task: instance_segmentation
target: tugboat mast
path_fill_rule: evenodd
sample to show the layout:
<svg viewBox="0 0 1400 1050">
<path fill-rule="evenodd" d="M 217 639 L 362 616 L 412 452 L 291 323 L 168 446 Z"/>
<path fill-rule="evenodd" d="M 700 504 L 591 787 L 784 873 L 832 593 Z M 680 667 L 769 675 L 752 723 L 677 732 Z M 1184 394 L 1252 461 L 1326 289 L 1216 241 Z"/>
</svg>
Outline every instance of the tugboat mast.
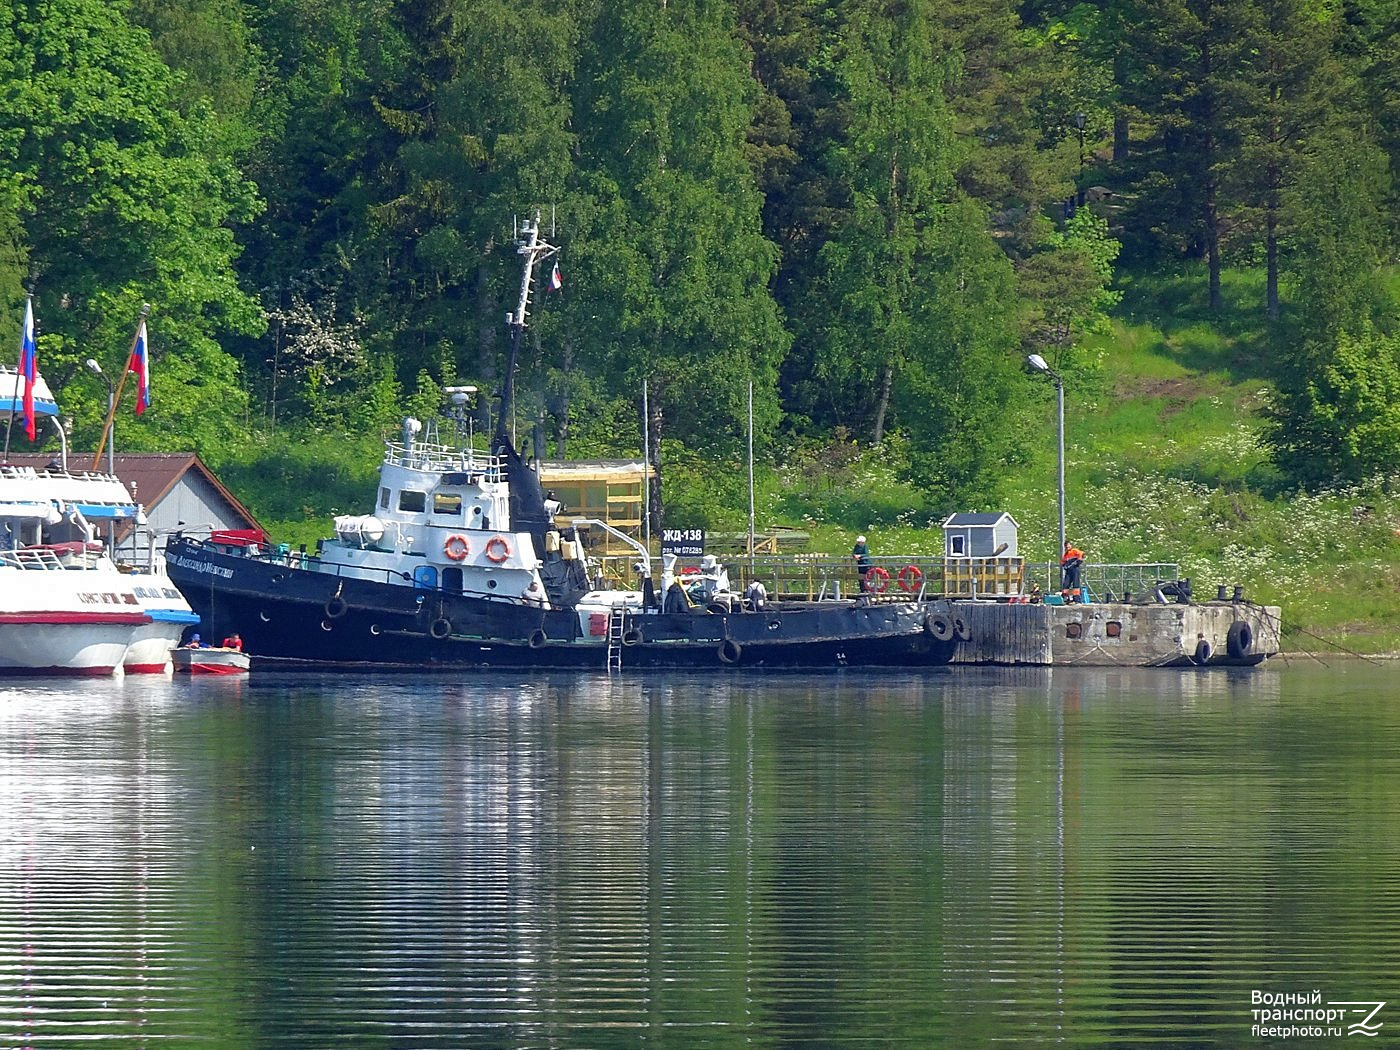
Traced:
<svg viewBox="0 0 1400 1050">
<path fill-rule="evenodd" d="M 540 261 L 557 253 L 559 248 L 543 240 L 540 235 L 540 214 L 537 210 L 533 223 L 526 219 L 516 244 L 516 249 L 523 262 L 518 304 L 514 312 L 507 316 L 507 324 L 512 334 L 502 390 L 494 441 L 495 451 L 499 454 L 508 440 L 507 432 L 508 422 L 513 413 L 515 374 L 517 369 L 522 337 L 526 326 L 535 268 Z"/>
</svg>

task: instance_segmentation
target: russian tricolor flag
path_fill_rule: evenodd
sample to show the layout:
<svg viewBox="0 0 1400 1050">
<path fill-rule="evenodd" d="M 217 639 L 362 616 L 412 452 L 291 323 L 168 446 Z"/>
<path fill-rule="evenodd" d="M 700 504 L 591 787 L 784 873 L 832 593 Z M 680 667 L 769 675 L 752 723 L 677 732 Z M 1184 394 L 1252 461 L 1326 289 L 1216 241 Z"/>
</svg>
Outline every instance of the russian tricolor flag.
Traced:
<svg viewBox="0 0 1400 1050">
<path fill-rule="evenodd" d="M 25 381 L 23 404 L 26 432 L 30 441 L 34 441 L 36 436 L 36 427 L 34 397 L 34 389 L 37 375 L 36 348 L 32 302 L 31 298 L 26 301 L 26 310 L 21 339 L 21 352 L 18 371 Z"/>
<path fill-rule="evenodd" d="M 557 260 L 554 264 L 550 279 L 550 290 L 558 292 L 562 287 L 562 276 Z"/>
<path fill-rule="evenodd" d="M 146 323 L 144 319 L 139 323 L 127 371 L 137 376 L 137 393 L 135 411 L 139 417 L 149 405 L 149 379 L 147 334 Z"/>
</svg>

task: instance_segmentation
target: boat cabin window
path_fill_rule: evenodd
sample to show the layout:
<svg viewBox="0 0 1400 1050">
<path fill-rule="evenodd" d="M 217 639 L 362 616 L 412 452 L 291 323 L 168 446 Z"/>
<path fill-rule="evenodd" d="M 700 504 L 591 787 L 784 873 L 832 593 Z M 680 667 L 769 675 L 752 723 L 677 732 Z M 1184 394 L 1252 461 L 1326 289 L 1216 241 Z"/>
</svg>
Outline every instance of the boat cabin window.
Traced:
<svg viewBox="0 0 1400 1050">
<path fill-rule="evenodd" d="M 399 510 L 406 512 L 423 512 L 426 508 L 426 493 L 408 490 L 402 490 L 399 495 Z"/>
<path fill-rule="evenodd" d="M 379 506 L 384 509 L 388 509 L 390 505 L 390 491 L 388 487 L 380 487 Z"/>
<path fill-rule="evenodd" d="M 460 518 L 462 510 L 463 500 L 461 494 L 443 493 L 433 493 L 433 513 L 441 515 L 454 515 Z"/>
</svg>

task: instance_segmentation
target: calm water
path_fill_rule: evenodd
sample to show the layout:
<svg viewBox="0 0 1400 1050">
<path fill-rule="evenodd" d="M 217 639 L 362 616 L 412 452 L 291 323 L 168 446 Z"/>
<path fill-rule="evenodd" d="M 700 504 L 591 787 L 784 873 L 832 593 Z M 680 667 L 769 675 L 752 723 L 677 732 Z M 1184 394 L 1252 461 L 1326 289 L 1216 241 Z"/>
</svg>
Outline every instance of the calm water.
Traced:
<svg viewBox="0 0 1400 1050">
<path fill-rule="evenodd" d="M 242 681 L 7 682 L 0 693 L 0 1046 L 712 1047 L 1068 1045 L 1335 1046 L 1339 1038 L 1270 1040 L 1252 1034 L 1252 993 L 1320 993 L 1322 1002 L 1382 1002 L 1379 1043 L 1400 1035 L 1400 666 L 1296 663 L 1243 672 L 985 670 L 769 676 L 502 675 L 450 679 L 257 677 Z"/>
</svg>

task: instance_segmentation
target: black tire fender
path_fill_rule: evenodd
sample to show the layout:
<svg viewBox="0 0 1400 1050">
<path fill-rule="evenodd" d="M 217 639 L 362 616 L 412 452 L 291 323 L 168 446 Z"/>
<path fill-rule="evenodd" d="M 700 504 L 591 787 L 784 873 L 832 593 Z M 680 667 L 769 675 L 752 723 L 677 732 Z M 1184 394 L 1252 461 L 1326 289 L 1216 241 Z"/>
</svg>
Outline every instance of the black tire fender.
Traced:
<svg viewBox="0 0 1400 1050">
<path fill-rule="evenodd" d="M 1253 633 L 1251 625 L 1247 622 L 1242 620 L 1232 622 L 1227 632 L 1226 647 L 1228 655 L 1233 659 L 1241 659 L 1250 653 L 1253 643 Z"/>
<path fill-rule="evenodd" d="M 925 630 L 934 638 L 939 641 L 950 641 L 954 637 L 955 628 L 951 619 L 941 614 L 932 614 L 925 618 Z"/>
<path fill-rule="evenodd" d="M 452 626 L 449 620 L 443 617 L 439 617 L 432 622 L 429 629 L 429 633 L 432 638 L 440 641 L 446 639 L 451 634 Z"/>
<path fill-rule="evenodd" d="M 1209 663 L 1212 653 L 1212 647 L 1209 641 L 1202 637 L 1198 642 L 1192 658 L 1194 663 L 1199 666 L 1204 666 Z"/>
<path fill-rule="evenodd" d="M 527 643 L 531 649 L 538 649 L 544 646 L 548 642 L 548 637 L 545 631 L 541 628 L 537 628 L 530 633 Z"/>
<path fill-rule="evenodd" d="M 325 604 L 324 609 L 325 614 L 328 619 L 335 619 L 343 616 L 348 609 L 347 601 L 338 594 L 329 598 Z"/>
<path fill-rule="evenodd" d="M 738 664 L 742 658 L 742 646 L 732 639 L 726 638 L 720 644 L 717 651 L 721 663 L 732 665 Z"/>
</svg>

